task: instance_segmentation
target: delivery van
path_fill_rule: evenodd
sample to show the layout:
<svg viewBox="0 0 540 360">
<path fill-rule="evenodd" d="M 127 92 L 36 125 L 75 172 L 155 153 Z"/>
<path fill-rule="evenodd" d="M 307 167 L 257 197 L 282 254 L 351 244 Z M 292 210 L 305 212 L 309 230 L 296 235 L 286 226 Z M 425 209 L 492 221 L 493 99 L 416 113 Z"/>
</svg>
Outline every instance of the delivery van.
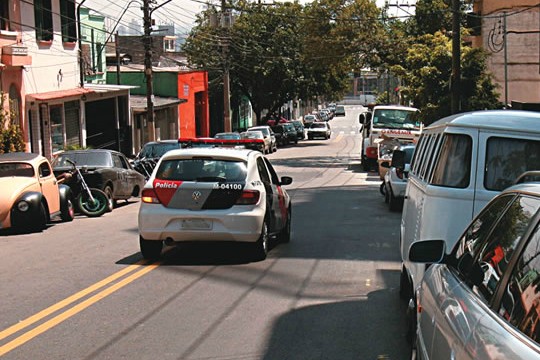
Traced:
<svg viewBox="0 0 540 360">
<path fill-rule="evenodd" d="M 409 249 L 413 243 L 422 240 L 445 240 L 447 250 L 452 248 L 468 224 L 494 196 L 511 185 L 524 172 L 530 170 L 540 170 L 540 113 L 514 110 L 488 110 L 459 114 L 444 118 L 424 128 L 417 145 L 411 164 L 404 202 L 400 231 L 400 243 L 402 262 L 400 284 L 400 296 L 414 304 L 414 290 L 420 282 L 426 268 L 425 264 L 413 263 L 408 260 Z"/>
</svg>

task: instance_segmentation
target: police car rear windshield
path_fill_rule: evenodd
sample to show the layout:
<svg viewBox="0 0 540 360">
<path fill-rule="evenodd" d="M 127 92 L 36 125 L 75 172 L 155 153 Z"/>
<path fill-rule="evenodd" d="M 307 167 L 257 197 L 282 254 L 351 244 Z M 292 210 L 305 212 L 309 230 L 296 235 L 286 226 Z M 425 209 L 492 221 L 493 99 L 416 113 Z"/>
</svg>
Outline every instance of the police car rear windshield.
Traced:
<svg viewBox="0 0 540 360">
<path fill-rule="evenodd" d="M 164 180 L 181 181 L 214 182 L 238 182 L 245 181 L 247 171 L 245 163 L 241 161 L 234 161 L 196 158 L 198 159 L 174 159 L 162 161 L 156 173 L 156 179 Z"/>
</svg>

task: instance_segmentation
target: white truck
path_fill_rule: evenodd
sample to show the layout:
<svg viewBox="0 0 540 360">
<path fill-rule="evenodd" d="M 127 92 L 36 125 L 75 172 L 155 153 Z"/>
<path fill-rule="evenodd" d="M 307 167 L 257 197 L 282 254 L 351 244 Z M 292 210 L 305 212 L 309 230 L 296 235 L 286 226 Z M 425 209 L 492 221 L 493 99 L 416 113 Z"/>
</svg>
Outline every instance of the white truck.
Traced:
<svg viewBox="0 0 540 360">
<path fill-rule="evenodd" d="M 371 112 L 360 114 L 359 120 L 362 124 L 363 140 L 363 145 L 361 152 L 362 164 L 364 171 L 378 171 L 381 178 L 384 178 L 384 172 L 388 167 L 380 167 L 381 163 L 385 161 L 390 165 L 392 154 L 392 149 L 397 146 L 416 142 L 422 130 L 422 125 L 419 115 L 419 109 L 397 105 L 375 105 Z"/>
</svg>

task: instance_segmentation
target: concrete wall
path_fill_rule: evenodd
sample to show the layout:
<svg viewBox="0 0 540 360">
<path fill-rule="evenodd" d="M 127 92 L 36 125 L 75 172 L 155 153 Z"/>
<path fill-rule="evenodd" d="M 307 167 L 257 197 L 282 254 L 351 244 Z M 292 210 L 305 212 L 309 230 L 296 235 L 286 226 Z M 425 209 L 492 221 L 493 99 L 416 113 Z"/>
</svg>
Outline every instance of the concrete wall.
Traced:
<svg viewBox="0 0 540 360">
<path fill-rule="evenodd" d="M 60 90 L 72 89 L 78 87 L 79 83 L 78 43 L 62 43 L 60 12 L 59 0 L 52 0 L 52 7 L 54 36 L 52 42 L 41 42 L 36 40 L 33 2 L 22 1 L 21 4 L 22 41 L 28 48 L 29 55 L 32 57 L 32 65 L 25 67 L 24 76 L 24 85 L 27 94 L 39 93 Z"/>
<path fill-rule="evenodd" d="M 488 67 L 494 75 L 496 83 L 500 86 L 499 90 L 501 102 L 517 101 L 522 102 L 540 102 L 540 15 L 536 0 L 516 1 L 483 0 L 477 4 L 477 11 L 481 10 L 482 20 L 482 47 L 492 54 L 488 61 Z M 504 24 L 506 18 L 506 54 L 506 61 L 504 53 Z"/>
</svg>

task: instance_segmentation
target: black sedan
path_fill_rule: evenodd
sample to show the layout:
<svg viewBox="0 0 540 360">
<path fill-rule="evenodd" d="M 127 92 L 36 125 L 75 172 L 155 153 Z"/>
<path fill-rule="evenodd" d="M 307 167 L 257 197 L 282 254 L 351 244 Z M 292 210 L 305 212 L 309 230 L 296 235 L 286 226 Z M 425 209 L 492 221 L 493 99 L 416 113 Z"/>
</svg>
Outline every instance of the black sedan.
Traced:
<svg viewBox="0 0 540 360">
<path fill-rule="evenodd" d="M 70 170 L 70 164 L 65 160 L 69 159 L 75 162 L 88 185 L 93 188 L 97 188 L 105 192 L 109 199 L 109 210 L 112 210 L 118 200 L 127 200 L 134 196 L 139 196 L 140 192 L 144 186 L 145 182 L 144 176 L 140 173 L 133 169 L 125 155 L 119 152 L 113 150 L 99 149 L 89 149 L 85 150 L 72 150 L 63 152 L 57 155 L 52 164 L 54 173 L 57 177 L 61 174 Z"/>
</svg>

